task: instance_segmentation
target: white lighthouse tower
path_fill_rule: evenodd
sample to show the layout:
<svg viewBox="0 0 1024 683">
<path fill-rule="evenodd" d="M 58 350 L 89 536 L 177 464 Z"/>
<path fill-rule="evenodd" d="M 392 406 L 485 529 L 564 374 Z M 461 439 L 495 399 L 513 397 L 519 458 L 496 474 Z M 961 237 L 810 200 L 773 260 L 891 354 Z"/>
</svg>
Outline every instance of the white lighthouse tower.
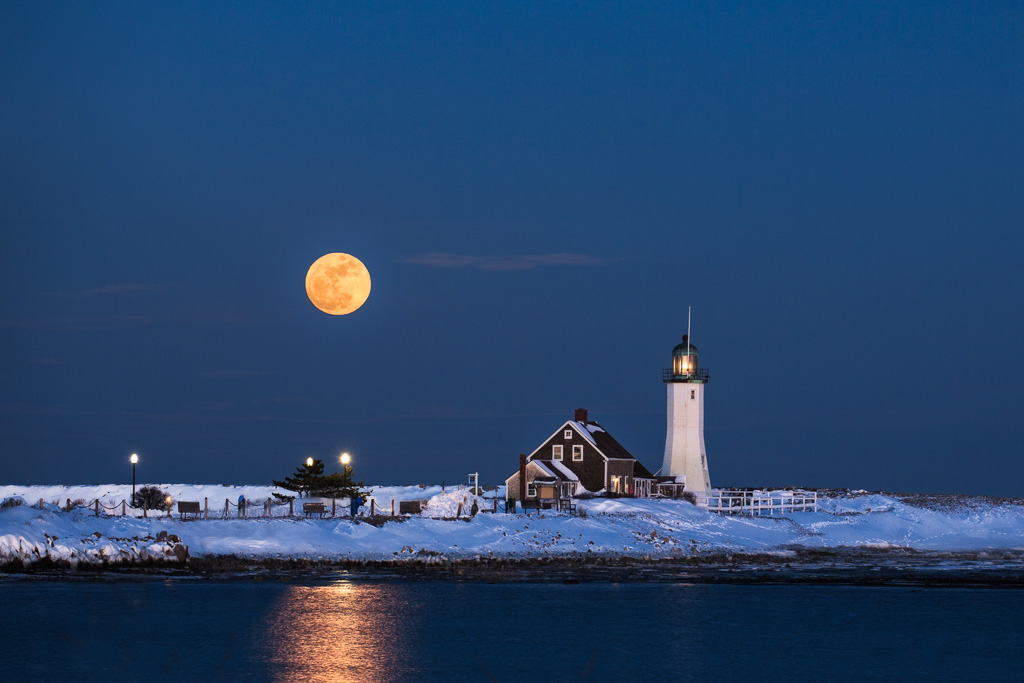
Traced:
<svg viewBox="0 0 1024 683">
<path fill-rule="evenodd" d="M 668 476 L 685 477 L 685 491 L 707 494 L 711 488 L 705 448 L 704 429 L 704 389 L 709 378 L 708 371 L 699 368 L 697 347 L 690 343 L 688 333 L 672 351 L 672 366 L 663 372 L 663 380 L 667 386 L 667 434 L 662 474 Z"/>
</svg>

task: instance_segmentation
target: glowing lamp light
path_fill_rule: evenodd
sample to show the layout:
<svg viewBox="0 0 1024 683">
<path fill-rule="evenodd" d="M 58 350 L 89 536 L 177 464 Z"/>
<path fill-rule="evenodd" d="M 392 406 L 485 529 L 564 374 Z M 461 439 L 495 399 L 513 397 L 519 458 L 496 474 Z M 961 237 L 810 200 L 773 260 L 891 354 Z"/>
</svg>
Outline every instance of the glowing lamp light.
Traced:
<svg viewBox="0 0 1024 683">
<path fill-rule="evenodd" d="M 314 461 L 312 457 L 308 457 L 306 460 L 306 466 L 308 467 L 312 467 Z"/>
<path fill-rule="evenodd" d="M 345 452 L 340 455 L 340 460 L 342 464 L 347 466 L 351 461 L 351 457 L 349 453 Z"/>
<path fill-rule="evenodd" d="M 130 457 L 130 463 L 134 465 L 138 463 L 139 459 L 137 454 L 133 453 Z"/>
</svg>

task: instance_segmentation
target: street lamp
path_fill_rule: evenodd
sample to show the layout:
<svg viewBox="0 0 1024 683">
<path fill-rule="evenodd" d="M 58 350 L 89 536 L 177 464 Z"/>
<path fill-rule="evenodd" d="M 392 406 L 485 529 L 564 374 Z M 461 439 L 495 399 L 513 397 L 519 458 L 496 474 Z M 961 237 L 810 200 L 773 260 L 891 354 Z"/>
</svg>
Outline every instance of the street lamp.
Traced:
<svg viewBox="0 0 1024 683">
<path fill-rule="evenodd" d="M 306 459 L 306 465 L 307 467 L 311 467 L 313 466 L 314 460 L 311 456 Z"/>
<path fill-rule="evenodd" d="M 351 457 L 349 453 L 343 452 L 340 457 L 340 461 L 344 466 L 348 466 L 351 461 Z"/>
<path fill-rule="evenodd" d="M 130 461 L 133 467 L 133 483 L 132 501 L 133 508 L 135 505 L 135 499 L 136 477 L 136 466 L 139 459 L 137 454 L 133 453 L 130 457 Z"/>
</svg>

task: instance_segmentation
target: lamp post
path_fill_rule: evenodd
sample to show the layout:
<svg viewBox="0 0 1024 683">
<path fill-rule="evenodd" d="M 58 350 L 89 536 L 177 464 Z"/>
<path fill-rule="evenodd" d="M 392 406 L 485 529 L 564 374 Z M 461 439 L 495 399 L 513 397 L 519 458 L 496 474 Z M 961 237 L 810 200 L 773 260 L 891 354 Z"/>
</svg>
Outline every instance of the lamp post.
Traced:
<svg viewBox="0 0 1024 683">
<path fill-rule="evenodd" d="M 133 474 L 132 493 L 132 501 L 133 507 L 135 506 L 136 480 L 136 466 L 139 459 L 137 454 L 133 453 L 130 457 L 130 461 L 132 465 Z"/>
<path fill-rule="evenodd" d="M 305 463 L 307 468 L 312 468 L 315 460 L 311 457 L 307 457 Z M 306 494 L 308 497 L 311 493 L 311 486 L 307 486 Z M 307 477 L 312 475 L 307 472 Z"/>
<path fill-rule="evenodd" d="M 340 461 L 343 466 L 348 466 L 351 461 L 351 457 L 349 453 L 343 452 L 340 457 Z"/>
</svg>

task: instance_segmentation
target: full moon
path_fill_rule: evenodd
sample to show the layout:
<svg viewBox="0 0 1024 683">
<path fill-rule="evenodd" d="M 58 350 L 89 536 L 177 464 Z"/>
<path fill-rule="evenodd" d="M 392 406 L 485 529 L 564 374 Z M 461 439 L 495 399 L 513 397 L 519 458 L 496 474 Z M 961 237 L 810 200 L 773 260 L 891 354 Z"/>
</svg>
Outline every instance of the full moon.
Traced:
<svg viewBox="0 0 1024 683">
<path fill-rule="evenodd" d="M 310 266 L 305 279 L 306 292 L 312 304 L 323 312 L 333 315 L 342 315 L 350 313 L 360 308 L 370 295 L 371 282 L 368 270 L 360 260 L 348 254 L 340 253 L 329 253 L 319 258 Z"/>
</svg>

